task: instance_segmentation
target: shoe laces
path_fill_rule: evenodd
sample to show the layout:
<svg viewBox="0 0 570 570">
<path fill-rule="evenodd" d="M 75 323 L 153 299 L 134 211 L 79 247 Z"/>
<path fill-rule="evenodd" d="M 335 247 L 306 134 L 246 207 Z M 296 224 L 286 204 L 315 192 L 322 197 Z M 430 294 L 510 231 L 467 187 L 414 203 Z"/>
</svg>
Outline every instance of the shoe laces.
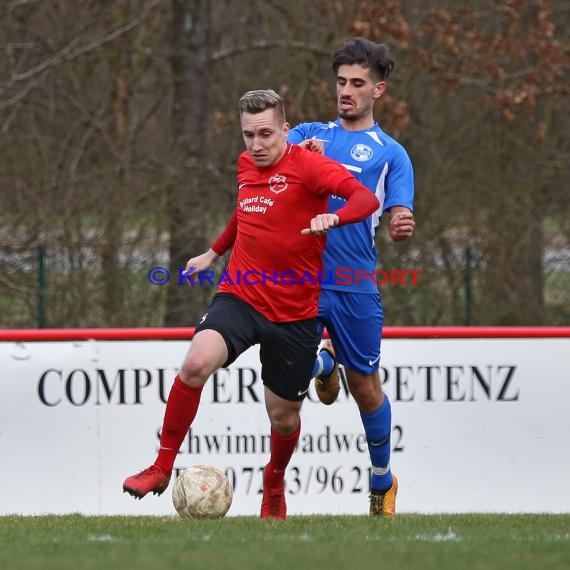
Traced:
<svg viewBox="0 0 570 570">
<path fill-rule="evenodd" d="M 268 489 L 266 492 L 266 496 L 267 500 L 266 503 L 266 507 L 271 515 L 279 515 L 282 507 L 282 502 L 284 498 L 284 493 L 283 489 Z"/>
<path fill-rule="evenodd" d="M 373 514 L 389 514 L 389 506 L 390 504 L 388 494 L 389 496 L 389 490 L 383 493 L 370 493 L 369 497 L 370 501 L 371 510 Z"/>
<path fill-rule="evenodd" d="M 163 472 L 162 471 L 158 466 L 154 465 L 151 466 L 145 469 L 136 475 L 135 474 L 135 479 L 143 479 L 147 477 L 157 475 L 164 476 Z"/>
<path fill-rule="evenodd" d="M 380 512 L 383 510 L 385 494 L 386 493 L 382 494 L 371 493 L 369 496 L 372 509 L 376 512 Z"/>
<path fill-rule="evenodd" d="M 334 367 L 333 369 L 329 375 L 325 376 L 321 376 L 317 378 L 315 378 L 316 384 L 318 384 L 319 388 L 324 390 L 328 390 L 330 387 L 331 382 L 330 382 L 334 371 Z"/>
<path fill-rule="evenodd" d="M 274 504 L 284 496 L 284 488 L 267 488 L 264 492 L 264 497 L 272 504 Z"/>
</svg>

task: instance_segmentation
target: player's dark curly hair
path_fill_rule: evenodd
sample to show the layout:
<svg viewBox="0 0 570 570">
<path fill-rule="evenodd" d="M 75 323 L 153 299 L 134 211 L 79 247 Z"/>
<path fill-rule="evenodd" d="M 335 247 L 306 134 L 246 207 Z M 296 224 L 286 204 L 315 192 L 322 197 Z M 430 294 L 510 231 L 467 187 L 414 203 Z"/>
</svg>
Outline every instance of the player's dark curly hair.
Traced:
<svg viewBox="0 0 570 570">
<path fill-rule="evenodd" d="M 336 75 L 341 64 L 351 65 L 357 64 L 368 70 L 380 81 L 385 80 L 390 74 L 395 66 L 395 62 L 388 48 L 385 44 L 379 44 L 362 37 L 356 37 L 351 40 L 346 42 L 340 49 L 335 52 L 332 66 Z"/>
</svg>

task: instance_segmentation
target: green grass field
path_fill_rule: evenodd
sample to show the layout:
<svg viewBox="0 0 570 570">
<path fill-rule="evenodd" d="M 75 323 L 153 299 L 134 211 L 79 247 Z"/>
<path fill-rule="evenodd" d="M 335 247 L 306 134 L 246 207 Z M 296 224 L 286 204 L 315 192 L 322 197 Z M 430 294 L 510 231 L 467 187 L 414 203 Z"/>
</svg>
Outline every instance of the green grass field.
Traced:
<svg viewBox="0 0 570 570">
<path fill-rule="evenodd" d="M 361 568 L 396 570 L 460 570 L 464 569 L 539 570 L 570 568 L 570 514 L 558 515 L 400 515 L 392 521 L 359 516 L 293 516 L 284 521 L 262 520 L 255 517 L 230 517 L 216 521 L 194 521 L 171 517 L 87 517 L 79 515 L 30 517 L 16 516 L 0 516 L 0 568 L 4 570 L 27 569 L 57 570 L 96 569 L 111 570 L 123 568 L 152 569 L 233 570 L 317 568 L 327 570 Z"/>
</svg>

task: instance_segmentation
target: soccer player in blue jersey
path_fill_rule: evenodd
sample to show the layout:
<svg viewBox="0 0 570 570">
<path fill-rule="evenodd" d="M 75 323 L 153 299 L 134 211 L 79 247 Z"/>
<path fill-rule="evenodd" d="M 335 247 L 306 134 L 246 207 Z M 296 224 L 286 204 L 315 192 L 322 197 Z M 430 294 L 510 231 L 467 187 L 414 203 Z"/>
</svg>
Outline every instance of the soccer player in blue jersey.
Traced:
<svg viewBox="0 0 570 570">
<path fill-rule="evenodd" d="M 362 38 L 355 38 L 342 46 L 334 55 L 333 68 L 336 75 L 336 91 L 339 116 L 335 121 L 304 123 L 290 130 L 289 141 L 299 143 L 310 138 L 323 143 L 325 155 L 340 162 L 378 197 L 381 205 L 380 210 L 367 219 L 329 234 L 324 254 L 324 274 L 326 278 L 320 297 L 318 318 L 330 334 L 338 362 L 344 365 L 349 388 L 359 408 L 367 439 L 372 465 L 370 515 L 394 516 L 398 483 L 390 468 L 391 409 L 389 399 L 383 392 L 378 372 L 383 318 L 382 300 L 374 279 L 359 276 L 372 275 L 376 268 L 375 234 L 383 212 L 390 212 L 390 237 L 396 242 L 411 237 L 414 229 L 413 209 L 414 181 L 412 164 L 403 146 L 386 134 L 374 120 L 373 107 L 386 91 L 386 81 L 395 63 L 387 47 Z M 326 370 L 320 379 L 322 391 L 332 390 L 331 401 L 338 393 L 338 382 L 333 374 L 327 377 Z M 344 200 L 334 196 L 329 199 L 330 213 L 343 206 Z M 330 282 L 329 275 L 342 275 Z M 351 278 L 347 279 L 347 267 L 351 270 Z M 327 378 L 334 385 L 327 388 Z"/>
<path fill-rule="evenodd" d="M 358 406 L 368 443 L 372 467 L 370 505 L 370 515 L 394 517 L 398 480 L 390 471 L 391 409 L 389 399 L 383 392 L 379 376 L 380 349 L 383 320 L 382 300 L 375 282 L 371 277 L 376 268 L 377 258 L 375 236 L 383 212 L 389 212 L 389 234 L 395 242 L 411 237 L 414 229 L 413 207 L 414 189 L 413 169 L 410 159 L 402 145 L 386 134 L 374 120 L 373 111 L 374 105 L 386 91 L 386 81 L 394 66 L 394 61 L 387 47 L 362 38 L 355 38 L 342 46 L 334 55 L 333 68 L 336 75 L 338 117 L 335 121 L 304 123 L 290 130 L 289 141 L 311 147 L 340 162 L 379 198 L 381 208 L 364 221 L 337 229 L 328 234 L 324 257 L 323 283 L 319 303 L 318 317 L 322 327 L 326 326 L 333 342 L 322 349 L 313 368 L 318 397 L 326 404 L 334 402 L 339 392 L 338 363 L 344 366 L 350 391 Z M 208 252 L 188 261 L 187 269 L 193 267 L 197 271 L 205 269 L 224 251 L 214 245 Z M 329 199 L 329 213 L 343 207 L 344 199 L 334 196 Z"/>
</svg>

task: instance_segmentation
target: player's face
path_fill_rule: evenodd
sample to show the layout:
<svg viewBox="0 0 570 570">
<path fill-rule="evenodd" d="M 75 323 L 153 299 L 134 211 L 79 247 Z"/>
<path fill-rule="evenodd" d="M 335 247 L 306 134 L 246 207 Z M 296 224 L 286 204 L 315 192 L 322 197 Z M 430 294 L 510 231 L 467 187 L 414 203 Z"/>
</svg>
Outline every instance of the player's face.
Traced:
<svg viewBox="0 0 570 570">
<path fill-rule="evenodd" d="M 265 168 L 279 161 L 284 154 L 287 148 L 287 137 L 289 130 L 289 125 L 287 122 L 281 123 L 281 122 L 273 109 L 268 109 L 260 113 L 252 114 L 245 112 L 241 114 L 241 124 L 243 137 L 246 148 L 252 158 L 253 162 L 260 168 Z"/>
<path fill-rule="evenodd" d="M 345 64 L 338 67 L 336 87 L 338 111 L 340 117 L 346 121 L 351 122 L 355 122 L 364 120 L 373 121 L 373 106 L 376 100 L 380 98 L 386 89 L 386 83 L 378 81 L 370 74 L 369 70 L 357 64 L 347 65 Z"/>
</svg>

